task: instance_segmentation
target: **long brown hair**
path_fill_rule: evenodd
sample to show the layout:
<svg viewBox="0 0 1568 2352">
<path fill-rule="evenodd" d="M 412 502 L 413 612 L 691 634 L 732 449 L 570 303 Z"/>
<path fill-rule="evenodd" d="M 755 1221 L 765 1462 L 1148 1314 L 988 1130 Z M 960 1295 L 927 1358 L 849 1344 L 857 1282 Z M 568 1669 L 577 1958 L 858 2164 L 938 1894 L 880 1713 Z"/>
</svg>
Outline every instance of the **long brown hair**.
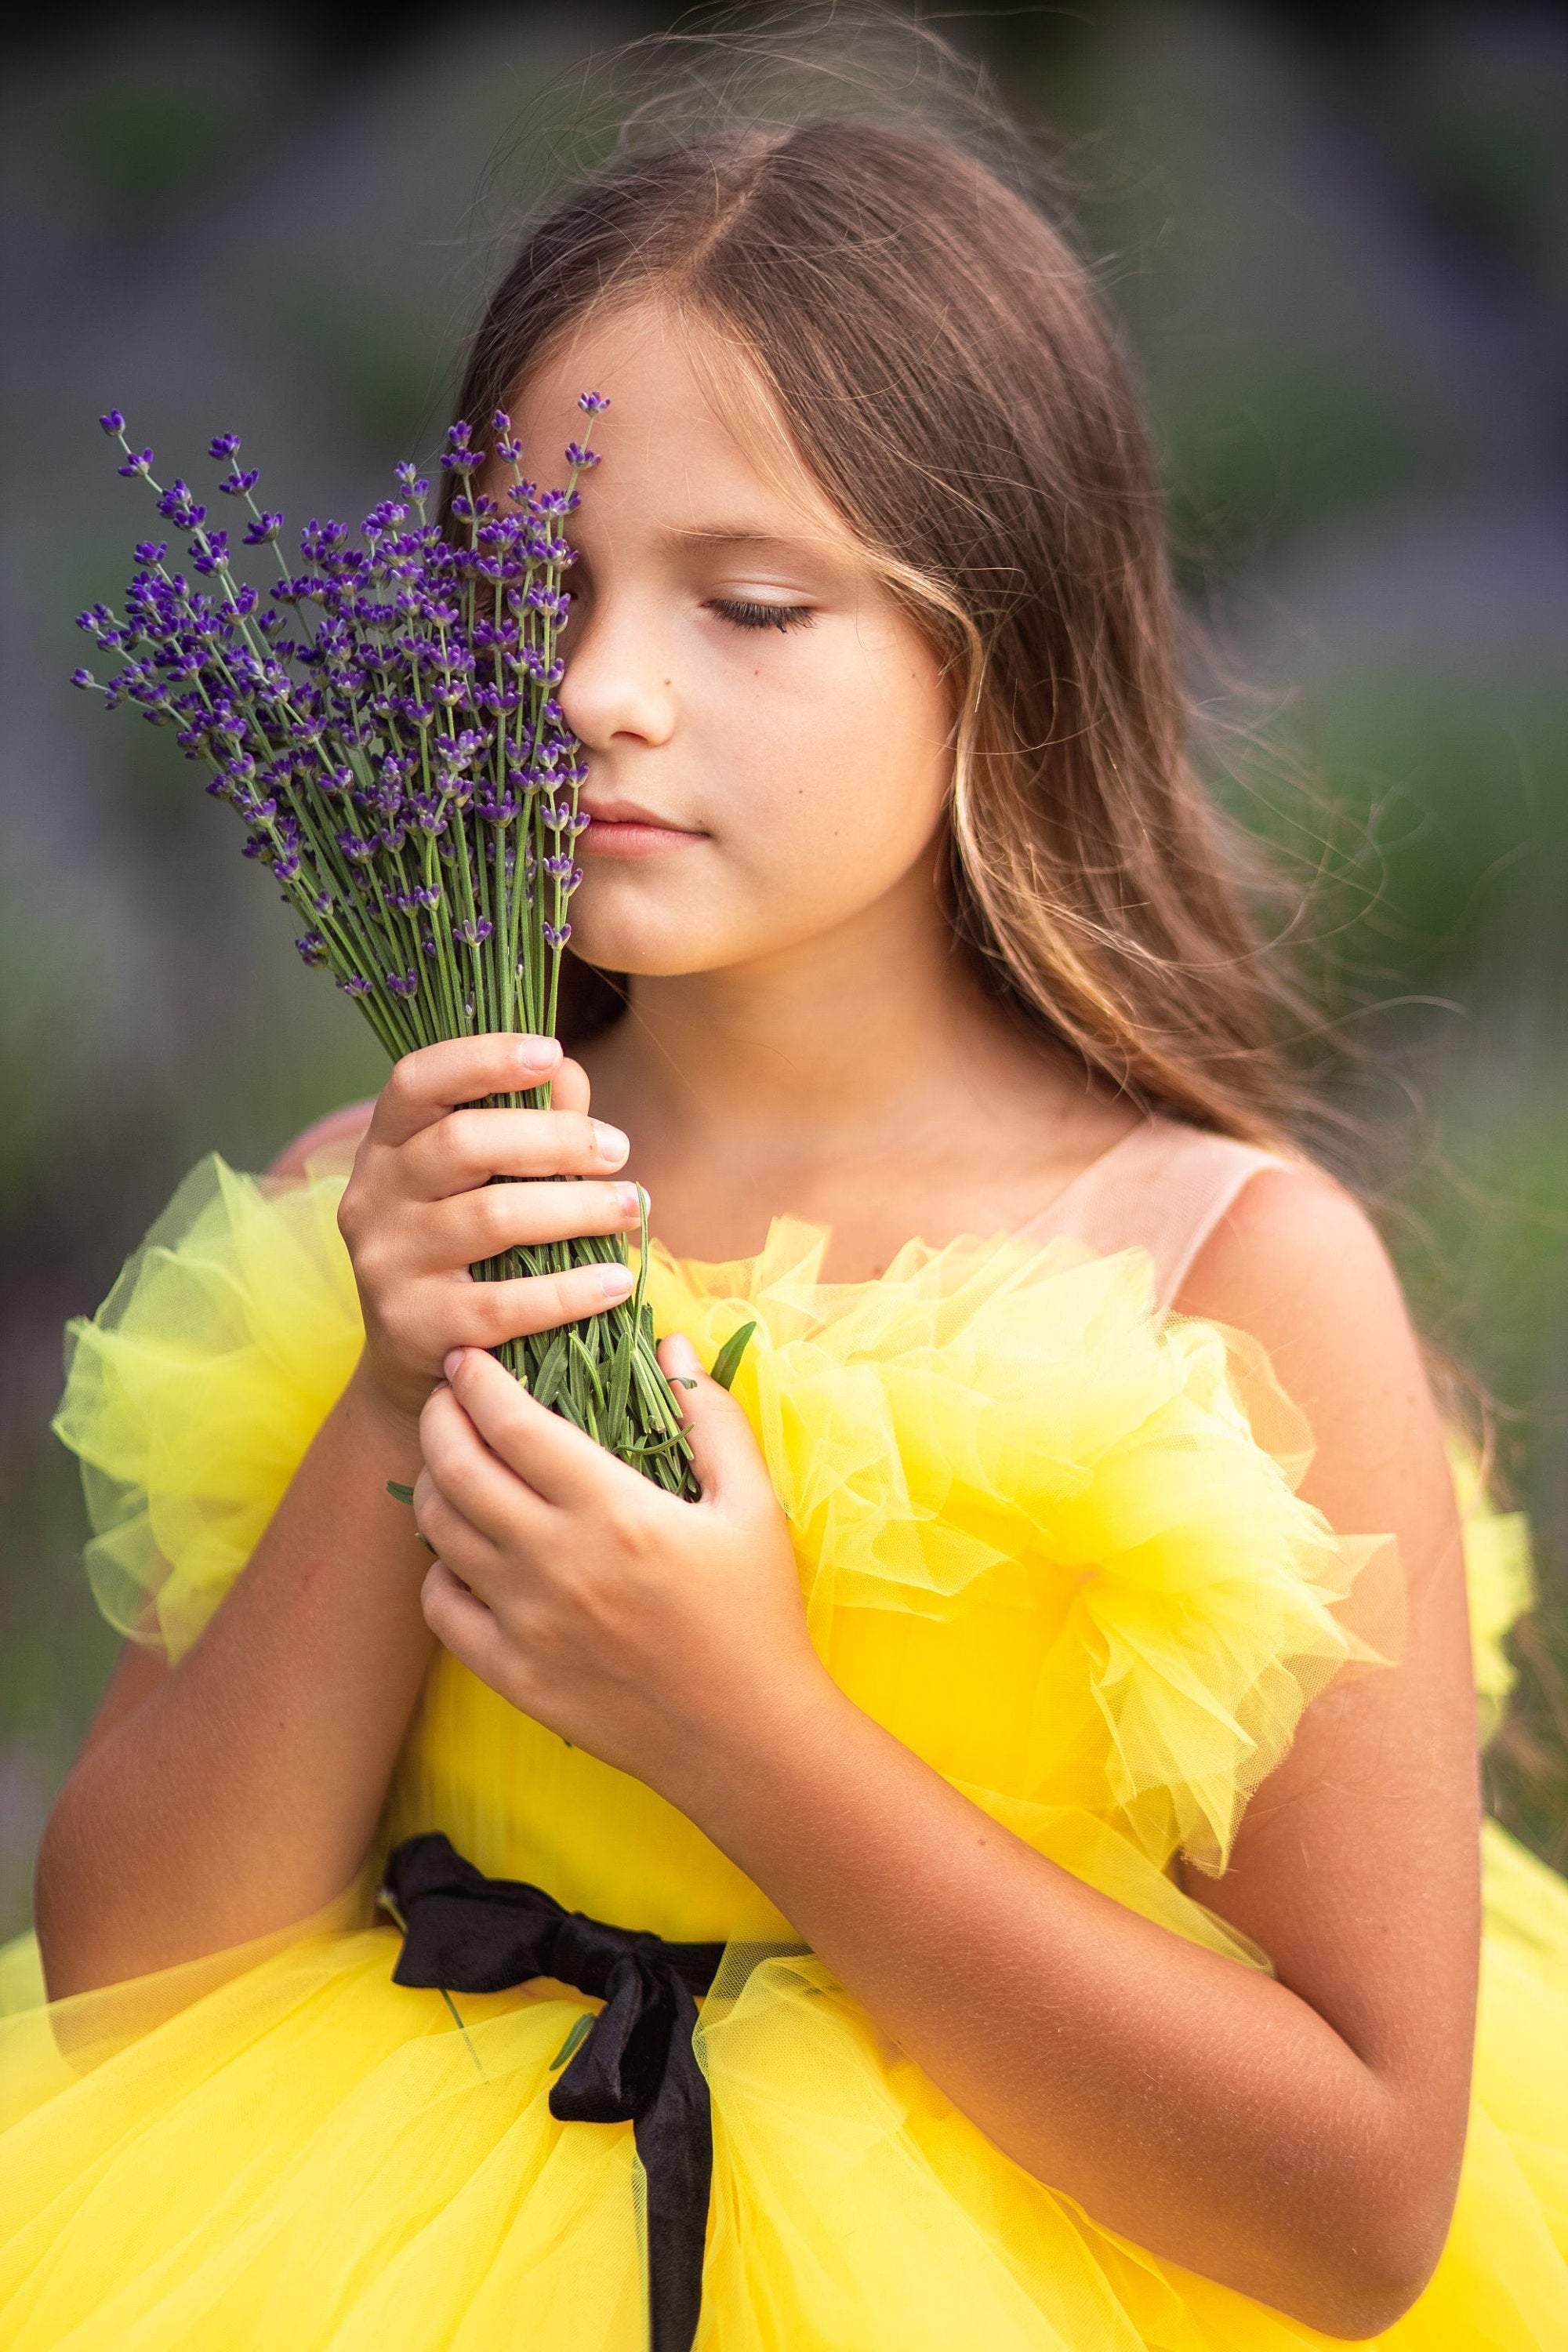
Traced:
<svg viewBox="0 0 1568 2352">
<path fill-rule="evenodd" d="M 960 949 L 1008 1017 L 1148 1108 L 1279 1151 L 1326 1160 L 1370 1210 L 1383 1207 L 1347 1163 L 1364 1130 L 1322 1084 L 1325 1054 L 1364 1067 L 1365 1051 L 1325 1018 L 1321 940 L 1344 929 L 1321 856 L 1337 817 L 1304 770 L 1291 773 L 1292 819 L 1310 849 L 1296 862 L 1233 817 L 1200 775 L 1193 669 L 1217 657 L 1175 594 L 1163 498 L 1135 372 L 1036 156 L 997 108 L 969 96 L 963 130 L 920 117 L 878 90 L 847 110 L 808 109 L 782 122 L 733 116 L 733 82 L 705 120 L 674 128 L 657 96 L 651 141 L 629 116 L 614 152 L 527 226 L 474 331 L 455 412 L 482 431 L 535 367 L 596 313 L 650 299 L 703 331 L 691 348 L 734 357 L 705 376 L 720 410 L 758 433 L 754 386 L 796 450 L 860 541 L 869 562 L 948 665 L 957 717 L 943 897 Z M 1479 1454 L 1483 1484 L 1497 1495 L 1492 1399 L 1426 1336 L 1421 1347 L 1447 1423 Z M 584 1044 L 625 1010 L 627 977 L 589 965 L 565 949 L 558 1026 L 567 1045 Z M 927 27 L 904 26 L 907 37 L 952 57 Z M 811 46 L 791 11 L 790 50 Z"/>
</svg>

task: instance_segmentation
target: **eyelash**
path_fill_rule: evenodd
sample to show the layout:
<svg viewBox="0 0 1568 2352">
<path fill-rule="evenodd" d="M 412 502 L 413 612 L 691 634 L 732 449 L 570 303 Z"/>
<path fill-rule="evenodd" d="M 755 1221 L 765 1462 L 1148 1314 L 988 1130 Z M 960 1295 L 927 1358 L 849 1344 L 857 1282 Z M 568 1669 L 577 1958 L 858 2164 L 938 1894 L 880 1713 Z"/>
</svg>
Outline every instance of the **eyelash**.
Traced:
<svg viewBox="0 0 1568 2352">
<path fill-rule="evenodd" d="M 812 608 L 805 605 L 779 605 L 739 600 L 713 599 L 710 606 L 734 626 L 751 629 L 774 626 L 782 633 L 792 627 L 811 624 L 816 616 Z"/>
</svg>

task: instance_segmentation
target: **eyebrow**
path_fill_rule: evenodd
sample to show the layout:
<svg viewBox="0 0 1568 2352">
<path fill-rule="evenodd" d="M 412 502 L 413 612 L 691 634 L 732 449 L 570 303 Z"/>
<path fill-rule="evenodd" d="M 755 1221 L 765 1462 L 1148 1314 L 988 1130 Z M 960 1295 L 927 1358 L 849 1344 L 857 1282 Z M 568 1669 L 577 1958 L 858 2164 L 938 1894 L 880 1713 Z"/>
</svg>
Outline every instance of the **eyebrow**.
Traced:
<svg viewBox="0 0 1568 2352">
<path fill-rule="evenodd" d="M 795 539 L 782 533 L 758 530 L 744 520 L 721 520 L 691 526 L 666 526 L 658 535 L 671 545 L 769 547 L 808 555 L 831 557 L 834 551 L 828 541 L 815 541 Z"/>
</svg>

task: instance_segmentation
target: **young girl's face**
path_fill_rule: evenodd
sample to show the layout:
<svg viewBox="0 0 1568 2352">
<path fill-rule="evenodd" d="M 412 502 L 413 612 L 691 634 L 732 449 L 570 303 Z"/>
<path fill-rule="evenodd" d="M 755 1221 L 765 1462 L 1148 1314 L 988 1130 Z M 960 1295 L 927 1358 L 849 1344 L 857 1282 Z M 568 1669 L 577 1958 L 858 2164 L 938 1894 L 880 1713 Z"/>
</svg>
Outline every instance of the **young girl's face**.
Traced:
<svg viewBox="0 0 1568 2352">
<path fill-rule="evenodd" d="M 591 422 L 600 463 L 577 476 L 581 504 L 563 527 L 579 557 L 563 578 L 572 598 L 559 698 L 587 769 L 580 806 L 627 800 L 688 835 L 639 857 L 595 847 L 592 825 L 577 840 L 584 877 L 568 904 L 574 948 L 591 963 L 628 973 L 672 974 L 794 961 L 808 944 L 848 982 L 858 955 L 889 942 L 889 917 L 933 921 L 955 706 L 938 657 L 893 600 L 763 404 L 750 449 L 716 411 L 685 339 L 707 331 L 638 305 L 586 326 L 518 389 L 510 409 L 523 474 L 544 488 L 565 482 L 565 445 L 588 432 L 578 395 L 591 388 L 613 404 Z M 491 460 L 479 485 L 500 499 L 512 474 Z M 751 390 L 734 358 L 719 358 L 731 385 Z"/>
</svg>

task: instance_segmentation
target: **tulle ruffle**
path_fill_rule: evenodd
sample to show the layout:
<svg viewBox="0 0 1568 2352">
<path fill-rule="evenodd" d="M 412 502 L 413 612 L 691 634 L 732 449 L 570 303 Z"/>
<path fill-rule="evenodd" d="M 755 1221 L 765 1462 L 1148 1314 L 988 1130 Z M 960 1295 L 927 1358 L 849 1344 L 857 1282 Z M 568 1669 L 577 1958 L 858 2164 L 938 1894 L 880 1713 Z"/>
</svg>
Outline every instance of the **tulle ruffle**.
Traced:
<svg viewBox="0 0 1568 2352">
<path fill-rule="evenodd" d="M 344 1386 L 363 1346 L 363 1320 L 350 1258 L 334 1218 L 347 1176 L 341 1146 L 311 1160 L 309 1181 L 279 1182 L 234 1171 L 215 1150 L 189 1171 L 131 1256 L 96 1314 L 71 1318 L 64 1331 L 65 1389 L 50 1427 L 79 1457 L 90 1535 L 83 1559 L 98 1607 L 114 1628 L 177 1662 L 196 1638 L 258 1542 L 313 1435 Z"/>
</svg>

